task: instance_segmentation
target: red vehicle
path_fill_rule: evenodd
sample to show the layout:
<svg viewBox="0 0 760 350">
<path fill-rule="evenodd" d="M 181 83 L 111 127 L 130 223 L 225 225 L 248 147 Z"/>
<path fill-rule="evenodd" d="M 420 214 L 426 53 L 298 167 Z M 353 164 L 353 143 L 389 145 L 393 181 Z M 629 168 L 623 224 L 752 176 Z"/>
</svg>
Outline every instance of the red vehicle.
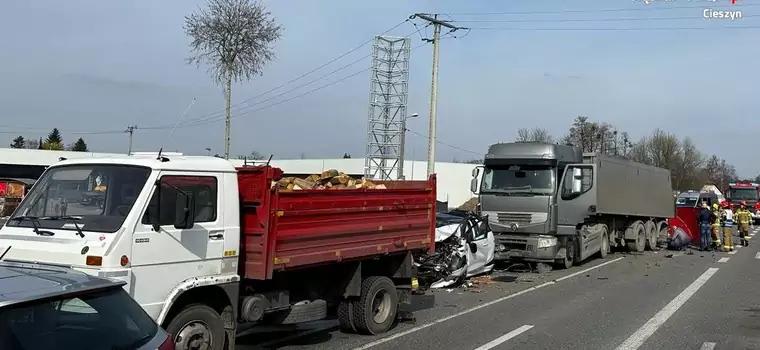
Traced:
<svg viewBox="0 0 760 350">
<path fill-rule="evenodd" d="M 739 207 L 739 203 L 746 202 L 748 208 L 752 215 L 753 219 L 756 224 L 760 219 L 760 214 L 757 213 L 760 208 L 760 184 L 752 182 L 733 182 L 729 184 L 729 189 L 726 194 L 727 199 L 730 204 L 732 209 L 735 210 Z"/>
<path fill-rule="evenodd" d="M 719 198 L 716 193 L 693 190 L 691 190 L 680 193 L 676 200 L 676 217 L 669 220 L 670 231 L 671 237 L 676 228 L 683 230 L 689 238 L 691 242 L 699 242 L 700 238 L 700 234 L 697 219 L 699 213 L 703 202 L 707 203 L 711 208 L 714 203 L 719 203 Z"/>
</svg>

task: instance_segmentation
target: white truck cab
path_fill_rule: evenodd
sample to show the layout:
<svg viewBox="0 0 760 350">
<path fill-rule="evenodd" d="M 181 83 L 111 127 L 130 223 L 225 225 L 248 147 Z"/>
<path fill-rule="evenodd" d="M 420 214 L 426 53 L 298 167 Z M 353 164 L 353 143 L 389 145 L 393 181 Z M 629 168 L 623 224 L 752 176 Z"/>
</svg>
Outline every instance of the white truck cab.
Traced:
<svg viewBox="0 0 760 350">
<path fill-rule="evenodd" d="M 238 295 L 238 251 L 240 243 L 240 226 L 237 176 L 235 167 L 227 160 L 210 157 L 173 156 L 169 158 L 153 154 L 116 157 L 63 160 L 47 169 L 0 231 L 0 252 L 11 246 L 4 260 L 33 262 L 66 266 L 93 275 L 126 281 L 125 289 L 155 320 L 177 337 L 177 349 L 194 348 L 192 342 L 203 342 L 203 331 L 218 334 L 219 329 L 205 329 L 197 323 L 171 324 L 172 319 L 196 320 L 207 308 L 219 308 L 217 315 L 223 315 L 223 331 L 235 328 L 230 323 Z M 189 307 L 202 295 L 207 306 L 196 308 Z"/>
</svg>

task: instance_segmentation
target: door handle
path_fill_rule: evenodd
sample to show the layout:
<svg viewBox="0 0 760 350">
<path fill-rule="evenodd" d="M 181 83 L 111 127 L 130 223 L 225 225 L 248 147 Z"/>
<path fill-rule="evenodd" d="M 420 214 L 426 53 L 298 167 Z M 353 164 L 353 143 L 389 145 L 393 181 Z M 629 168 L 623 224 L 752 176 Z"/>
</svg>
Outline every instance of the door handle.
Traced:
<svg viewBox="0 0 760 350">
<path fill-rule="evenodd" d="M 223 231 L 211 231 L 209 234 L 209 238 L 212 239 L 220 239 L 224 237 Z"/>
</svg>

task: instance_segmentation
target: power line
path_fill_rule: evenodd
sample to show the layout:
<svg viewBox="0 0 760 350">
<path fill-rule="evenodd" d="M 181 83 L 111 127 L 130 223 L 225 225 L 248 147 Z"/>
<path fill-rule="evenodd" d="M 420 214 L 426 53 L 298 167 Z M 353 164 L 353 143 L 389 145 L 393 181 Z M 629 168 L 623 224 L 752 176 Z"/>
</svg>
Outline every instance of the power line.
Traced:
<svg viewBox="0 0 760 350">
<path fill-rule="evenodd" d="M 321 65 L 311 70 L 301 74 L 286 82 L 264 92 L 253 96 L 242 101 L 232 105 L 231 108 L 235 108 L 240 106 L 246 104 L 242 109 L 252 106 L 248 102 L 267 95 L 301 79 L 312 74 L 350 54 L 371 43 L 373 38 L 366 41 Z M 222 113 L 226 110 L 222 109 L 221 110 L 207 114 L 203 116 L 187 120 L 185 123 L 202 120 L 214 117 L 218 114 Z M 407 19 L 378 34 L 381 35 L 388 33 L 411 20 Z M 339 69 L 304 84 L 298 86 L 303 87 L 331 75 L 340 70 Z M 151 127 L 144 127 L 140 129 L 162 129 L 173 126 L 173 125 L 163 125 Z M 371 56 L 371 54 L 363 57 L 345 66 L 346 68 L 361 61 Z M 253 104 L 256 105 L 271 100 L 271 98 L 264 101 L 260 101 Z M 277 97 L 281 96 L 285 93 L 275 96 Z M 290 93 L 293 89 L 287 91 Z M 241 112 L 238 109 L 236 113 Z"/>
<path fill-rule="evenodd" d="M 450 148 L 480 156 L 483 156 L 484 153 L 480 152 L 475 152 L 455 145 L 443 142 L 437 139 L 436 138 L 436 143 L 446 146 Z M 429 140 L 429 137 L 423 134 L 407 128 L 406 130 L 417 136 L 419 136 Z"/>
<path fill-rule="evenodd" d="M 501 27 L 480 27 L 470 28 L 473 30 L 487 30 L 510 31 L 666 31 L 709 30 L 736 29 L 760 29 L 760 26 L 724 26 L 722 27 L 657 27 L 635 28 L 523 28 Z"/>
<path fill-rule="evenodd" d="M 556 23 L 579 22 L 603 22 L 626 21 L 648 21 L 671 20 L 691 20 L 695 19 L 704 20 L 704 16 L 695 16 L 685 17 L 665 17 L 643 18 L 639 17 L 635 18 L 627 17 L 629 18 L 613 18 L 591 19 L 564 19 L 542 20 L 531 20 L 533 19 L 525 20 L 472 20 L 456 21 L 459 23 Z M 742 18 L 753 17 L 760 17 L 760 14 L 752 14 L 748 15 L 743 15 Z"/>
<path fill-rule="evenodd" d="M 369 71 L 372 67 L 368 67 L 337 80 L 323 85 L 313 89 L 277 102 L 272 104 L 251 110 L 244 113 L 232 116 L 231 118 L 236 118 L 240 117 L 285 103 L 322 90 L 326 88 L 340 83 L 356 76 L 362 73 Z M 196 126 L 205 125 L 213 123 L 223 119 L 223 117 L 217 117 L 213 119 L 197 120 L 190 123 L 177 125 L 177 128 L 195 127 Z M 427 42 L 426 42 L 412 48 L 412 51 L 428 44 Z M 157 126 L 151 129 L 158 129 Z M 142 126 L 141 129 L 145 129 Z"/>
<path fill-rule="evenodd" d="M 471 12 L 449 13 L 449 15 L 468 16 L 512 15 L 529 15 L 552 14 L 585 13 L 617 12 L 640 11 L 659 11 L 685 9 L 704 9 L 706 5 L 694 6 L 670 6 L 666 7 L 646 6 L 635 8 L 620 8 L 598 9 L 577 9 L 569 10 L 547 11 L 535 11 L 513 12 Z M 760 4 L 751 4 L 741 3 L 730 7 L 738 9 L 748 7 L 760 6 Z"/>
</svg>

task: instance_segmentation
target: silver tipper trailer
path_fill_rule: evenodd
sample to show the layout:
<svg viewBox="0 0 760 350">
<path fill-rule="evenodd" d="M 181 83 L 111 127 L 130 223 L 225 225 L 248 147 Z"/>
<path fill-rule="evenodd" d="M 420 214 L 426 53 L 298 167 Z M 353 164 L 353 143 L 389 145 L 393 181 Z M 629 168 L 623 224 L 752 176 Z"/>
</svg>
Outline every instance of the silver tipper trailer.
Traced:
<svg viewBox="0 0 760 350">
<path fill-rule="evenodd" d="M 675 204 L 672 195 L 671 176 L 668 170 L 639 163 L 620 157 L 589 153 L 583 154 L 576 146 L 518 142 L 497 144 L 490 147 L 482 168 L 474 169 L 471 190 L 479 194 L 481 214 L 487 214 L 497 240 L 496 259 L 504 259 L 551 263 L 567 268 L 594 255 L 605 257 L 612 247 L 626 246 L 634 252 L 656 247 L 658 236 L 667 233 L 667 219 L 674 216 Z"/>
</svg>

